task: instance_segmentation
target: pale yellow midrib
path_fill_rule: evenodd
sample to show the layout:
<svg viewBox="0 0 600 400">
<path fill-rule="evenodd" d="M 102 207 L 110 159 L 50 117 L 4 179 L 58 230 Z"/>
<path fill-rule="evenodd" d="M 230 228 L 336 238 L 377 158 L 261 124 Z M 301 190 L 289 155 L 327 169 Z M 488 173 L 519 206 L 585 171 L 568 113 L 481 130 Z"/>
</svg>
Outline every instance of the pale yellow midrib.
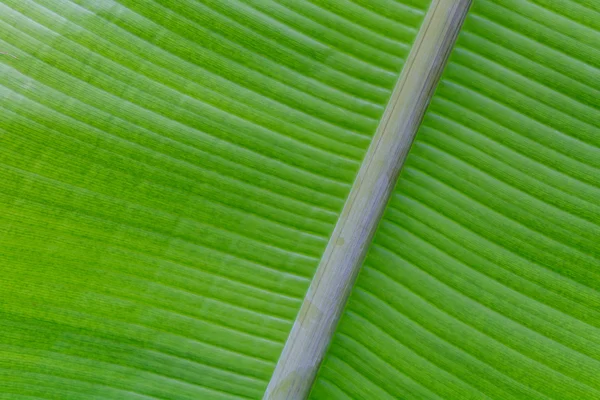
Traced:
<svg viewBox="0 0 600 400">
<path fill-rule="evenodd" d="M 264 396 L 268 400 L 307 398 L 326 351 L 391 193 L 447 59 L 472 0 L 433 0 L 382 118 L 380 124 L 359 171 L 348 198 L 324 253 Z"/>
</svg>

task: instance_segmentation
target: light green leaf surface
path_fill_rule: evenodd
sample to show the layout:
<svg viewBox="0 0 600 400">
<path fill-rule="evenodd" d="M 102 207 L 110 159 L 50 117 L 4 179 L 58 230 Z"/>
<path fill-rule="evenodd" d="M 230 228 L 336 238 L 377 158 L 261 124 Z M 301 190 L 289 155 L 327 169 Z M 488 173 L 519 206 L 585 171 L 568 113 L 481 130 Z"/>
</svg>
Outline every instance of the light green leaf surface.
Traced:
<svg viewBox="0 0 600 400">
<path fill-rule="evenodd" d="M 260 399 L 430 1 L 417 0 L 0 0 L 0 399 Z M 311 395 L 312 399 L 600 399 L 600 5 L 592 0 L 476 0 L 426 116 Z"/>
<path fill-rule="evenodd" d="M 312 399 L 600 399 L 600 2 L 567 0 L 475 0 L 441 82 L 429 108 L 331 346 L 312 393 Z"/>
<path fill-rule="evenodd" d="M 318 262 L 427 7 L 429 1 L 353 0 L 330 1 L 266 0 L 0 0 L 0 52 L 0 82 L 0 399 L 180 399 L 261 398 Z"/>
</svg>

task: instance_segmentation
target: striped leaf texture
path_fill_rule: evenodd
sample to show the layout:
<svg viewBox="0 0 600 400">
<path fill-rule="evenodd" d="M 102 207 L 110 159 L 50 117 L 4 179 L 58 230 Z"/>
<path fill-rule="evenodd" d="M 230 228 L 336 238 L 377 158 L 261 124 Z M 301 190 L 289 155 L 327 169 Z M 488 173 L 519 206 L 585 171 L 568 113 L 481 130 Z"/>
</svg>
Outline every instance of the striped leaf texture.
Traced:
<svg viewBox="0 0 600 400">
<path fill-rule="evenodd" d="M 143 0 L 0 0 L 0 352 L 0 399 L 214 399 L 261 398 L 317 265 L 428 6 L 427 0 Z"/>
<path fill-rule="evenodd" d="M 314 399 L 600 399 L 600 2 L 581 0 L 475 0 L 409 156 L 310 397 Z"/>
<path fill-rule="evenodd" d="M 261 399 L 266 387 L 431 0 L 0 0 L 0 399 L 178 399 Z M 600 3 L 594 0 L 475 0 L 417 136 L 313 388 L 310 399 L 567 399 L 600 399 Z"/>
</svg>

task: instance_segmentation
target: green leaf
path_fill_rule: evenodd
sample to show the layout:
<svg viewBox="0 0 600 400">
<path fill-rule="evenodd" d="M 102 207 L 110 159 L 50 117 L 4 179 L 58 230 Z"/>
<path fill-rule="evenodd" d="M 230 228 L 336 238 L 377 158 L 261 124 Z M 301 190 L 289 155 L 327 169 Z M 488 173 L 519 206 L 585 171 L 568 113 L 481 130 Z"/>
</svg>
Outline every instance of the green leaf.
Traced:
<svg viewBox="0 0 600 400">
<path fill-rule="evenodd" d="M 414 0 L 408 5 L 387 0 L 368 1 L 172 0 L 1 0 L 0 5 L 0 216 L 0 329 L 0 397 L 15 399 L 176 399 L 261 398 L 307 288 L 429 2 Z"/>
<path fill-rule="evenodd" d="M 380 119 L 431 0 L 0 0 L 0 399 L 261 399 Z M 600 399 L 600 5 L 592 0 L 476 0 L 429 108 L 311 393 L 312 399 Z"/>
<path fill-rule="evenodd" d="M 475 0 L 404 168 L 312 392 L 312 399 L 600 399 L 600 118 L 600 5 L 590 1 L 508 1 Z"/>
</svg>

